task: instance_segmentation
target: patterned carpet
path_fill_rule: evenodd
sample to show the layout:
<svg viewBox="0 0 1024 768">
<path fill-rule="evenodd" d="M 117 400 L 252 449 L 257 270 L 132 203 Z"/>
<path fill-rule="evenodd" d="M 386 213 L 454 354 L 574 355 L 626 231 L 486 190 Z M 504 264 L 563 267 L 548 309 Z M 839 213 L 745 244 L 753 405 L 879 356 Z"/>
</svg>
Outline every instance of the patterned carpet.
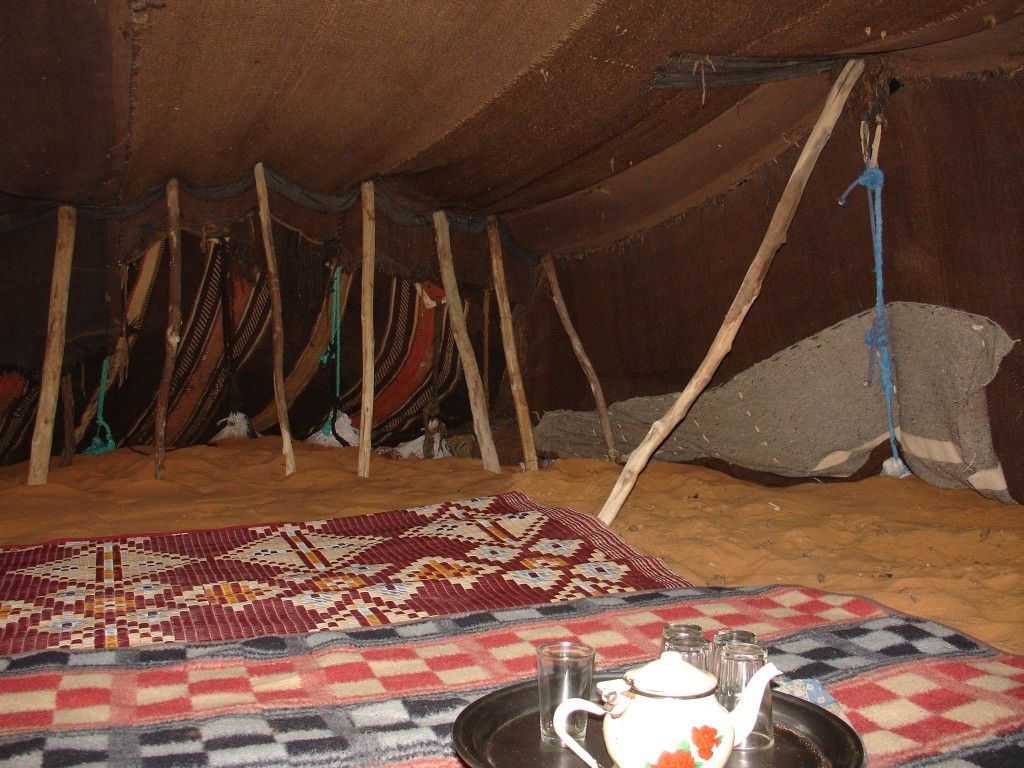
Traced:
<svg viewBox="0 0 1024 768">
<path fill-rule="evenodd" d="M 36 546 L 0 547 L 0 653 L 18 653 L 49 648 L 106 649 L 179 642 L 219 641 L 390 624 L 458 612 L 565 601 L 596 595 L 690 585 L 654 558 L 642 556 L 592 517 L 572 510 L 542 508 L 519 492 L 350 518 L 127 537 L 57 541 Z"/>
</svg>

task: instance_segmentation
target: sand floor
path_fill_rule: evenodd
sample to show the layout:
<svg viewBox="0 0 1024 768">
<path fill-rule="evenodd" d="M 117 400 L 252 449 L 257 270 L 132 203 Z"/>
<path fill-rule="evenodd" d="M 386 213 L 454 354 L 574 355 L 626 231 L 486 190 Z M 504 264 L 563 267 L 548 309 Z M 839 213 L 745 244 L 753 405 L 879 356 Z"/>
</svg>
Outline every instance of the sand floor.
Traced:
<svg viewBox="0 0 1024 768">
<path fill-rule="evenodd" d="M 700 467 L 653 463 L 644 472 L 612 527 L 639 550 L 663 558 L 675 571 L 699 585 L 801 584 L 834 592 L 864 595 L 897 610 L 949 625 L 1005 651 L 1024 655 L 1024 510 L 986 499 L 973 492 L 937 489 L 915 478 L 878 477 L 854 483 L 810 483 L 784 488 L 766 488 Z M 241 439 L 169 452 L 164 482 L 155 480 L 153 456 L 126 448 L 100 456 L 77 455 L 69 468 L 52 467 L 46 486 L 26 486 L 27 464 L 0 468 L 0 544 L 30 544 L 58 538 L 209 528 L 268 521 L 310 520 L 366 513 L 521 490 L 545 506 L 567 506 L 596 515 L 619 476 L 619 466 L 596 460 L 561 460 L 533 473 L 507 467 L 501 474 L 485 472 L 476 459 L 398 460 L 373 456 L 369 478 L 356 478 L 357 448 L 327 449 L 296 443 L 297 474 L 286 478 L 279 437 Z"/>
</svg>

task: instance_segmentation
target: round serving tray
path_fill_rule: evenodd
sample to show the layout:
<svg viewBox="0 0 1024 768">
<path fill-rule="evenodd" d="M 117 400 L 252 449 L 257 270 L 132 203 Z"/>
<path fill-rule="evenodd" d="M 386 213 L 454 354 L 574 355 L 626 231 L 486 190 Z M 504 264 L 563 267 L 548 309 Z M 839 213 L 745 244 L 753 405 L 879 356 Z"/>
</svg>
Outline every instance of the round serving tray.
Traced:
<svg viewBox="0 0 1024 768">
<path fill-rule="evenodd" d="M 453 731 L 455 750 L 471 768 L 585 768 L 584 764 L 568 749 L 542 742 L 539 736 L 536 683 L 531 680 L 506 687 L 486 695 L 467 706 L 456 719 Z M 772 701 L 776 741 L 771 749 L 732 753 L 726 768 L 862 768 L 865 754 L 861 740 L 849 725 L 824 708 L 787 694 L 773 692 Z M 611 768 L 613 763 L 604 746 L 601 722 L 591 717 L 584 741 L 586 748 L 603 767 Z M 598 680 L 615 679 L 609 676 L 598 676 Z"/>
</svg>

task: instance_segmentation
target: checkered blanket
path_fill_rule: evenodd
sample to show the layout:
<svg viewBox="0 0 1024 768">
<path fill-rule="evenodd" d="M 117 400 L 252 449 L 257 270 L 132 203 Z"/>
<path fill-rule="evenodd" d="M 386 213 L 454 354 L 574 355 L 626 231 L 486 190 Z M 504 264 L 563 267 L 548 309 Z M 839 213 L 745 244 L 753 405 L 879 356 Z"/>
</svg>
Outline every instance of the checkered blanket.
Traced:
<svg viewBox="0 0 1024 768">
<path fill-rule="evenodd" d="M 724 627 L 753 629 L 768 645 L 771 659 L 792 679 L 815 679 L 833 696 L 864 740 L 871 768 L 891 766 L 944 766 L 948 768 L 1018 768 L 1024 764 L 1024 658 L 1001 654 L 941 625 L 891 612 L 865 599 L 796 586 L 728 589 L 696 588 L 644 591 L 434 617 L 397 624 L 199 644 L 186 643 L 86 651 L 51 649 L 0 659 L 0 766 L 282 766 L 392 766 L 457 768 L 451 735 L 453 722 L 465 705 L 490 691 L 534 676 L 534 645 L 549 639 L 577 638 L 597 647 L 598 670 L 618 672 L 656 656 L 663 623 L 681 618 L 697 622 L 709 632 Z"/>
</svg>

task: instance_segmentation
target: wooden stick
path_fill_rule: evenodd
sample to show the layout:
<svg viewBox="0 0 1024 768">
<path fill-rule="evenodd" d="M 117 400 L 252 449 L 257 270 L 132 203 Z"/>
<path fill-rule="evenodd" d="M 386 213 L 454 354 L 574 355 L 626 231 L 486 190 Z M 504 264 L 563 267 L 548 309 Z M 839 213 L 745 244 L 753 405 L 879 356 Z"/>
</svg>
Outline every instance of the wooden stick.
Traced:
<svg viewBox="0 0 1024 768">
<path fill-rule="evenodd" d="M 878 164 L 878 159 L 882 130 L 881 122 L 876 122 L 874 137 L 870 161 L 870 167 L 877 168 Z"/>
<path fill-rule="evenodd" d="M 490 288 L 483 288 L 482 307 L 483 331 L 483 359 L 482 382 L 484 393 L 484 401 L 485 409 L 489 414 L 489 406 L 490 388 L 489 379 L 490 357 L 489 351 L 490 345 L 490 299 L 491 293 Z"/>
<path fill-rule="evenodd" d="M 58 394 L 64 354 L 68 297 L 76 230 L 77 213 L 73 207 L 65 205 L 59 208 L 55 251 L 50 294 L 47 336 L 41 373 L 40 392 L 31 446 L 28 485 L 46 484 L 48 475 Z"/>
<path fill-rule="evenodd" d="M 182 317 L 181 312 L 182 279 L 179 192 L 178 180 L 173 178 L 166 185 L 166 201 L 168 212 L 168 317 L 165 338 L 165 361 L 158 392 L 155 414 L 154 456 L 156 480 L 165 480 L 166 433 L 171 383 L 181 336 Z"/>
<path fill-rule="evenodd" d="M 290 405 L 302 393 L 314 374 L 321 366 L 320 358 L 329 345 L 331 331 L 331 296 L 328 291 L 313 328 L 301 353 L 293 364 L 285 380 L 285 390 L 286 406 Z M 261 412 L 251 419 L 252 427 L 259 433 L 276 423 L 276 404 L 272 402 L 266 405 Z M 340 304 L 343 312 L 347 303 L 353 274 L 346 272 L 340 272 Z"/>
<path fill-rule="evenodd" d="M 580 339 L 569 316 L 551 255 L 546 255 L 541 259 L 551 291 L 552 299 L 563 326 L 570 340 L 573 349 L 589 383 L 595 400 L 603 438 L 608 450 L 608 458 L 614 462 L 620 455 L 615 446 L 610 420 L 604 394 L 594 368 L 583 347 Z"/>
<path fill-rule="evenodd" d="M 523 381 L 516 348 L 506 281 L 503 267 L 500 235 L 495 217 L 488 217 L 487 228 L 496 301 L 499 313 L 500 328 L 506 362 L 524 457 L 524 463 L 526 471 L 534 471 L 538 469 L 538 461 L 529 409 L 526 399 Z"/>
<path fill-rule="evenodd" d="M 500 464 L 490 428 L 481 378 L 466 325 L 461 300 L 454 270 L 447 216 L 443 211 L 434 211 L 433 218 L 440 270 L 453 334 L 462 364 L 467 386 L 474 425 L 474 430 L 480 450 L 484 469 L 496 473 L 500 473 Z"/>
<path fill-rule="evenodd" d="M 75 435 L 73 386 L 71 373 L 66 373 L 61 377 L 60 392 L 63 410 L 64 442 L 60 465 L 61 469 L 72 464 L 77 442 Z"/>
<path fill-rule="evenodd" d="M 370 469 L 374 396 L 374 362 L 375 342 L 373 320 L 373 306 L 375 255 L 375 193 L 373 181 L 361 183 L 362 207 L 362 263 L 360 312 L 362 335 L 362 375 L 360 433 L 357 470 L 358 477 L 369 477 Z"/>
<path fill-rule="evenodd" d="M 147 249 L 139 262 L 139 275 L 125 311 L 124 324 L 128 326 L 137 326 L 141 324 L 150 295 L 150 290 L 158 270 L 161 254 L 166 238 L 162 238 Z M 129 353 L 137 338 L 136 334 L 129 335 L 123 331 L 117 340 L 115 350 L 110 358 L 106 390 L 109 391 L 123 372 L 128 363 Z M 75 439 L 76 445 L 81 442 L 97 411 L 101 387 L 97 386 L 83 412 L 75 431 Z"/>
<path fill-rule="evenodd" d="M 273 350 L 273 378 L 275 399 L 282 440 L 282 450 L 286 464 L 285 477 L 294 474 L 296 467 L 285 394 L 283 353 L 284 337 L 279 273 L 277 267 L 272 228 L 272 220 L 269 205 L 269 199 L 263 163 L 259 161 L 253 170 L 258 198 L 262 237 L 264 246 L 271 297 Z"/>
<path fill-rule="evenodd" d="M 694 401 L 707 385 L 723 359 L 731 349 L 733 341 L 747 313 L 759 294 L 763 281 L 777 251 L 786 241 L 789 226 L 794 216 L 807 181 L 817 159 L 829 139 L 849 94 L 864 68 L 863 60 L 852 60 L 847 63 L 826 99 L 825 106 L 803 148 L 770 223 L 765 237 L 753 260 L 716 336 L 705 358 L 675 403 L 665 415 L 653 424 L 644 440 L 632 453 L 598 516 L 601 521 L 609 525 L 613 522 L 636 482 L 639 475 L 657 448 L 684 417 Z"/>
</svg>

